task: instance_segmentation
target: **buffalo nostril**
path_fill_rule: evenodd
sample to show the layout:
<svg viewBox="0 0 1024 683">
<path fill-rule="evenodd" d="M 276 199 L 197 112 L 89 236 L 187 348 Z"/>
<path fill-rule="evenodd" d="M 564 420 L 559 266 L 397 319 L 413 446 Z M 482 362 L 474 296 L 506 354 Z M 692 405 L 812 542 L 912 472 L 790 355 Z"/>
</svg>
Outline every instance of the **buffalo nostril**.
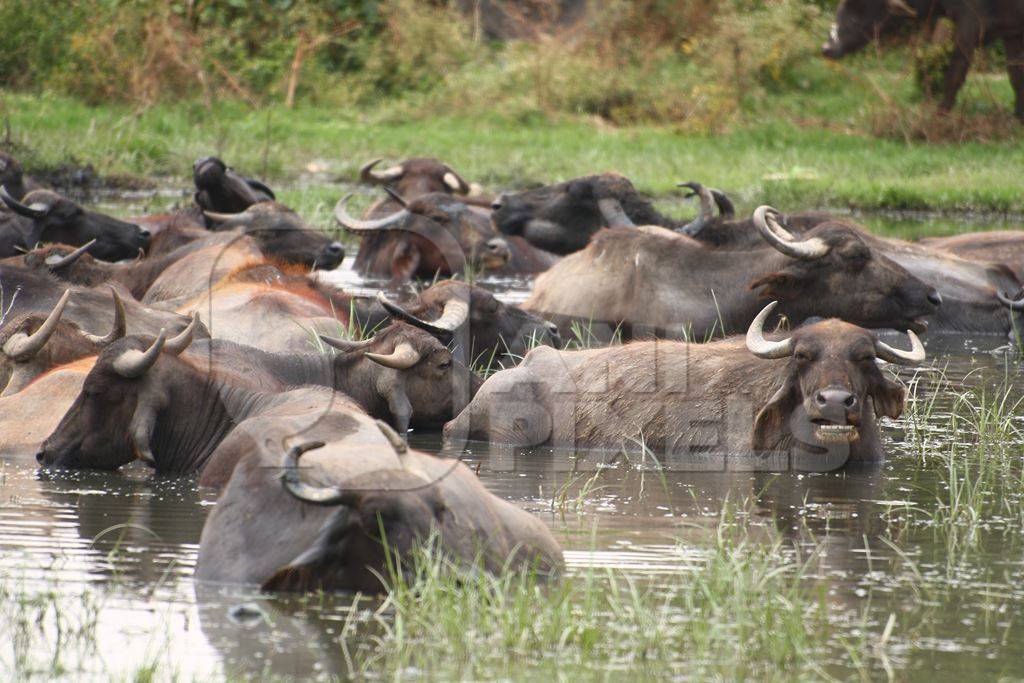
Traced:
<svg viewBox="0 0 1024 683">
<path fill-rule="evenodd" d="M 846 398 L 843 403 L 848 408 L 852 408 L 856 406 L 857 402 L 857 397 L 852 394 Z"/>
<path fill-rule="evenodd" d="M 819 406 L 823 406 L 827 404 L 827 400 L 822 392 L 818 392 L 815 397 L 815 401 Z"/>
<path fill-rule="evenodd" d="M 491 203 L 491 210 L 496 212 L 500 210 L 502 206 L 502 203 L 498 201 L 495 201 Z"/>
<path fill-rule="evenodd" d="M 339 242 L 335 241 L 328 245 L 327 250 L 329 253 L 336 254 L 343 252 L 343 245 Z"/>
<path fill-rule="evenodd" d="M 932 290 L 927 296 L 927 300 L 933 305 L 937 307 L 941 306 L 943 300 L 940 294 L 936 290 Z"/>
<path fill-rule="evenodd" d="M 147 242 L 151 239 L 151 233 L 148 229 L 140 228 L 139 231 L 139 237 L 142 241 Z"/>
<path fill-rule="evenodd" d="M 35 455 L 36 462 L 43 465 L 45 458 L 45 450 L 39 450 Z"/>
</svg>

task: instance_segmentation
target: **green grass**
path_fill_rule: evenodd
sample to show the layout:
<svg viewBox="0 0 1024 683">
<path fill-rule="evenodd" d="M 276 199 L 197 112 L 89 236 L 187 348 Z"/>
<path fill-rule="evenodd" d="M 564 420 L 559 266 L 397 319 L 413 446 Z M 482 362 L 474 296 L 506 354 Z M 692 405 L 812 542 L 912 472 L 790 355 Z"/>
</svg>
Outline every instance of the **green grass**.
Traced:
<svg viewBox="0 0 1024 683">
<path fill-rule="evenodd" d="M 1019 141 L 951 144 L 910 143 L 802 124 L 793 115 L 804 100 L 783 98 L 778 105 L 791 113 L 760 121 L 755 117 L 719 135 L 681 133 L 668 126 L 607 127 L 586 119 L 533 116 L 510 118 L 497 114 L 403 119 L 379 112 L 362 113 L 325 107 L 250 109 L 236 102 L 221 102 L 211 111 L 199 104 L 158 105 L 140 112 L 116 104 L 94 108 L 56 95 L 27 95 L 0 91 L 0 114 L 9 120 L 15 149 L 31 168 L 73 159 L 92 163 L 101 174 L 167 177 L 172 184 L 188 185 L 191 162 L 201 155 L 218 154 L 240 169 L 281 182 L 297 179 L 311 161 L 326 162 L 332 176 L 352 178 L 363 161 L 378 156 L 397 160 L 417 154 L 444 158 L 468 179 L 493 190 L 520 188 L 602 171 L 617 171 L 631 178 L 642 191 L 662 196 L 672 194 L 677 181 L 698 180 L 731 192 L 743 211 L 765 201 L 785 210 L 831 207 L 957 211 L 1024 212 L 1024 177 L 1019 173 L 1024 156 Z M 297 192 L 284 191 L 283 198 L 325 217 L 342 189 L 328 186 Z M 821 115 L 840 109 L 834 97 L 814 104 Z"/>
</svg>

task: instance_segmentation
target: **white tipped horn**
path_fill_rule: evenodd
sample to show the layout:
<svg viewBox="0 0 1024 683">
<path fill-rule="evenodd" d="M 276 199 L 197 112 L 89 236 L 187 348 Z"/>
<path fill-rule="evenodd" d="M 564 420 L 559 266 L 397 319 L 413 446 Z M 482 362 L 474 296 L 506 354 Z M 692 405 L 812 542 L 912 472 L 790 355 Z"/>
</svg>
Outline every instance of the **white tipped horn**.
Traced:
<svg viewBox="0 0 1024 683">
<path fill-rule="evenodd" d="M 777 210 L 769 206 L 764 205 L 757 208 L 753 215 L 753 222 L 763 237 L 773 248 L 790 257 L 803 260 L 812 260 L 822 257 L 828 253 L 830 248 L 825 241 L 817 237 L 799 241 L 779 224 L 775 218 L 778 214 Z"/>
<path fill-rule="evenodd" d="M 334 214 L 337 222 L 349 231 L 358 232 L 368 232 L 387 229 L 404 219 L 408 214 L 408 210 L 404 209 L 384 218 L 369 220 L 362 220 L 352 217 L 347 211 L 346 205 L 353 195 L 349 194 L 341 199 L 336 205 Z"/>
<path fill-rule="evenodd" d="M 143 351 L 132 349 L 123 352 L 114 360 L 113 368 L 120 376 L 130 379 L 134 379 L 142 376 L 155 364 L 166 342 L 166 331 L 162 328 L 158 336 L 147 350 Z"/>
<path fill-rule="evenodd" d="M 771 302 L 757 315 L 750 325 L 746 334 L 746 347 L 756 356 L 766 359 L 774 359 L 786 357 L 792 354 L 793 342 L 791 338 L 780 341 L 770 341 L 764 338 L 763 325 L 776 306 L 778 302 Z"/>
<path fill-rule="evenodd" d="M 193 311 L 191 320 L 184 330 L 177 335 L 166 342 L 165 348 L 174 355 L 178 355 L 184 351 L 192 342 L 194 337 L 194 333 L 200 322 L 200 317 L 198 311 Z"/>
<path fill-rule="evenodd" d="M 373 185 L 378 184 L 385 184 L 401 178 L 404 174 L 404 170 L 402 166 L 398 165 L 390 167 L 382 171 L 374 171 L 373 168 L 383 160 L 380 157 L 365 164 L 360 170 L 360 180 L 364 183 Z"/>
<path fill-rule="evenodd" d="M 57 270 L 72 265 L 82 256 L 98 241 L 94 238 L 71 252 L 63 256 L 52 255 L 46 259 L 46 264 L 50 270 Z M 50 258 L 57 257 L 51 263 Z"/>
<path fill-rule="evenodd" d="M 67 289 L 39 328 L 31 335 L 20 333 L 12 336 L 3 347 L 3 353 L 13 361 L 24 361 L 36 355 L 45 345 L 56 329 L 68 300 L 70 296 L 71 290 Z"/>
<path fill-rule="evenodd" d="M 407 341 L 404 341 L 399 343 L 391 354 L 380 354 L 368 352 L 364 354 L 365 357 L 383 366 L 398 370 L 404 370 L 409 368 L 418 363 L 421 357 L 420 353 Z"/>
<path fill-rule="evenodd" d="M 926 353 L 923 344 L 913 331 L 908 330 L 907 333 L 911 343 L 911 348 L 908 352 L 890 346 L 881 341 L 876 340 L 876 355 L 883 360 L 896 364 L 913 364 L 923 362 L 926 358 Z"/>
</svg>

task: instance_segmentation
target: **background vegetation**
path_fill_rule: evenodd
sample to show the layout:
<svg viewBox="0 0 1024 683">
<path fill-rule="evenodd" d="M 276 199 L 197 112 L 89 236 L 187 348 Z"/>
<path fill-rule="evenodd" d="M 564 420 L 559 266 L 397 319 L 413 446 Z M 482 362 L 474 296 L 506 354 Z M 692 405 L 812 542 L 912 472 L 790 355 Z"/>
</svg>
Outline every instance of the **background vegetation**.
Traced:
<svg viewBox="0 0 1024 683">
<path fill-rule="evenodd" d="M 76 0 L 66 3 L 7 0 L 0 5 L 0 114 L 9 124 L 4 147 L 24 157 L 30 170 L 48 168 L 74 159 L 92 162 L 102 174 L 185 175 L 193 157 L 217 151 L 239 167 L 280 180 L 295 178 L 314 158 L 329 162 L 332 173 L 348 174 L 369 156 L 436 155 L 447 159 L 472 179 L 501 190 L 605 169 L 626 173 L 648 192 L 666 193 L 680 180 L 699 179 L 751 200 L 871 208 L 1024 211 L 1024 185 L 1019 176 L 1020 127 L 1010 116 L 1011 91 L 998 47 L 980 56 L 954 114 L 937 117 L 929 96 L 948 51 L 942 38 L 918 35 L 911 42 L 831 63 L 817 56 L 836 4 L 828 0 L 612 0 L 593 4 L 583 22 L 528 41 L 494 41 L 452 0 Z"/>
</svg>

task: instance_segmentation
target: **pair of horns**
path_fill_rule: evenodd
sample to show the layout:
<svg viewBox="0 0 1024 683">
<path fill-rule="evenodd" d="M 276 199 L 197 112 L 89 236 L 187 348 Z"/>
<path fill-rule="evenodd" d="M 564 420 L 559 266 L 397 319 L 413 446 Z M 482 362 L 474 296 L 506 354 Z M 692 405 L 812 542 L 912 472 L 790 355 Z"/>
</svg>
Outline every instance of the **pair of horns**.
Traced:
<svg viewBox="0 0 1024 683">
<path fill-rule="evenodd" d="M 677 232 L 691 236 L 696 236 L 714 220 L 716 207 L 718 212 L 718 216 L 724 219 L 732 219 L 735 215 L 735 208 L 732 202 L 726 194 L 717 189 L 706 187 L 701 183 L 693 181 L 678 183 L 677 187 L 687 188 L 692 191 L 684 198 L 698 197 L 700 204 L 700 211 L 698 216 L 691 222 L 677 229 Z"/>
<path fill-rule="evenodd" d="M 763 329 L 765 322 L 779 302 L 771 302 L 757 315 L 750 325 L 746 334 L 746 347 L 756 356 L 766 359 L 775 359 L 787 357 L 793 354 L 794 344 L 792 337 L 777 341 L 772 341 L 765 339 Z M 894 348 L 879 340 L 875 340 L 876 356 L 890 363 L 901 364 L 908 364 L 919 363 L 925 360 L 926 354 L 922 343 L 913 331 L 908 330 L 907 334 L 911 343 L 911 351 L 905 351 Z"/>
<path fill-rule="evenodd" d="M 388 185 L 402 178 L 405 174 L 405 169 L 403 165 L 395 165 L 381 171 L 375 171 L 374 167 L 381 162 L 382 158 L 376 158 L 363 165 L 360 170 L 359 177 L 361 182 L 372 185 Z M 444 164 L 445 172 L 442 179 L 445 185 L 451 192 L 459 194 L 469 194 L 470 186 L 457 174 Z"/>
<path fill-rule="evenodd" d="M 309 451 L 321 448 L 326 444 L 322 440 L 294 445 L 285 455 L 282 474 L 278 475 L 284 490 L 299 501 L 318 506 L 353 506 L 357 504 L 360 491 L 346 490 L 336 487 L 318 487 L 307 484 L 302 481 L 298 465 L 302 455 Z M 376 424 L 393 448 L 404 466 L 406 462 L 404 457 L 408 452 L 407 444 L 401 436 L 385 422 L 377 419 Z"/>
<path fill-rule="evenodd" d="M 421 359 L 421 354 L 407 341 L 401 341 L 395 347 L 391 354 L 382 354 L 371 352 L 363 352 L 366 358 L 380 365 L 397 370 L 405 370 L 417 364 Z M 332 347 L 344 352 L 358 351 L 366 348 L 374 342 L 374 338 L 361 341 L 353 341 L 325 335 L 318 335 L 322 341 Z"/>
<path fill-rule="evenodd" d="M 12 197 L 4 186 L 0 186 L 0 199 L 13 211 L 18 214 L 31 219 L 40 219 L 47 216 L 52 207 L 48 205 L 40 203 L 35 203 L 29 206 Z"/>
<path fill-rule="evenodd" d="M 803 240 L 798 240 L 789 232 L 778 223 L 779 212 L 770 206 L 764 205 L 757 208 L 753 215 L 753 223 L 762 236 L 773 248 L 789 257 L 802 260 L 812 260 L 820 258 L 829 253 L 830 247 L 822 238 L 814 237 Z"/>
<path fill-rule="evenodd" d="M 114 370 L 121 376 L 130 379 L 134 379 L 142 376 L 155 364 L 162 351 L 166 350 L 177 356 L 191 344 L 195 330 L 199 322 L 199 313 L 194 311 L 191 321 L 183 331 L 174 337 L 167 339 L 166 329 L 161 329 L 156 339 L 144 352 L 132 349 L 122 353 L 113 363 Z"/>
<path fill-rule="evenodd" d="M 32 334 L 19 333 L 12 336 L 4 345 L 2 351 L 10 359 L 17 362 L 23 362 L 39 353 L 56 330 L 71 293 L 70 287 L 63 294 L 40 327 Z M 85 334 L 86 338 L 92 343 L 103 346 L 123 337 L 126 332 L 126 316 L 124 304 L 113 287 L 111 291 L 114 304 L 114 322 L 111 331 L 105 335 Z"/>
</svg>

